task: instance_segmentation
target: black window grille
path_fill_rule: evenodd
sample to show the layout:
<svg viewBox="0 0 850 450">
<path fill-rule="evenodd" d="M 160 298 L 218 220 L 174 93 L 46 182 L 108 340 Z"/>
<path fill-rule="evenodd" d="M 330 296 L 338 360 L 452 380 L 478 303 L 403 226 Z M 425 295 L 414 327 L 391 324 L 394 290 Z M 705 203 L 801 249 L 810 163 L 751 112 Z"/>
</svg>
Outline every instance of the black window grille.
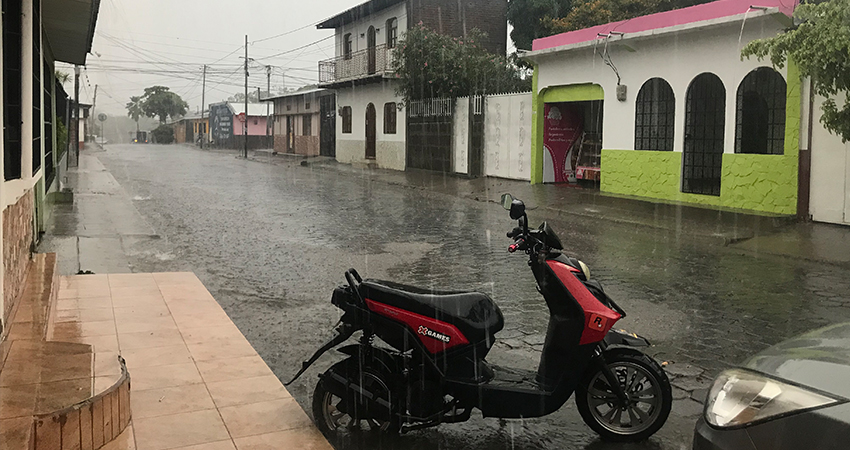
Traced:
<svg viewBox="0 0 850 450">
<path fill-rule="evenodd" d="M 675 99 L 673 91 L 669 84 L 662 78 L 653 78 L 646 81 L 641 88 L 636 99 L 635 114 L 635 150 L 673 151 L 673 147 L 675 111 Z"/>
<path fill-rule="evenodd" d="M 388 49 L 392 49 L 396 46 L 398 38 L 398 22 L 396 18 L 392 18 L 387 21 L 386 30 L 387 41 L 386 45 Z"/>
<path fill-rule="evenodd" d="M 44 81 L 43 85 L 44 99 L 44 125 L 43 125 L 45 169 L 46 186 L 49 187 L 53 181 L 55 173 L 54 172 L 54 119 L 53 96 L 54 77 L 52 69 L 47 59 L 43 58 L 43 67 Z"/>
<path fill-rule="evenodd" d="M 725 103 L 725 88 L 721 80 L 713 73 L 704 73 L 695 77 L 688 89 L 686 97 L 686 110 L 682 192 L 719 196 L 721 185 L 722 159 L 724 147 Z"/>
<path fill-rule="evenodd" d="M 343 55 L 345 59 L 352 59 L 353 47 L 352 37 L 350 33 L 344 35 L 343 51 Z"/>
<path fill-rule="evenodd" d="M 397 106 L 395 102 L 391 102 L 389 103 L 385 103 L 384 108 L 384 134 L 396 134 L 397 130 Z"/>
<path fill-rule="evenodd" d="M 22 74 L 22 5 L 20 0 L 2 0 L 3 52 L 3 72 L 4 94 L 3 98 L 4 106 L 3 113 L 4 135 L 4 179 L 9 180 L 21 178 L 21 169 L 22 147 L 21 139 L 22 127 L 22 96 L 21 92 Z"/>
<path fill-rule="evenodd" d="M 737 87 L 736 116 L 735 152 L 739 153 L 780 155 L 784 153 L 785 126 L 786 112 L 786 83 L 782 76 L 772 68 L 761 67 L 750 72 Z"/>
<path fill-rule="evenodd" d="M 344 106 L 341 113 L 342 119 L 342 133 L 348 134 L 352 133 L 352 110 L 350 106 Z"/>
<path fill-rule="evenodd" d="M 32 174 L 34 175 L 41 168 L 42 122 L 42 113 L 43 107 L 41 94 L 43 90 L 41 80 L 41 74 L 42 62 L 41 49 L 40 4 L 40 0 L 33 0 L 33 43 L 32 56 L 33 72 L 32 76 L 33 80 L 32 93 L 33 91 L 32 126 L 33 133 L 32 144 Z"/>
</svg>

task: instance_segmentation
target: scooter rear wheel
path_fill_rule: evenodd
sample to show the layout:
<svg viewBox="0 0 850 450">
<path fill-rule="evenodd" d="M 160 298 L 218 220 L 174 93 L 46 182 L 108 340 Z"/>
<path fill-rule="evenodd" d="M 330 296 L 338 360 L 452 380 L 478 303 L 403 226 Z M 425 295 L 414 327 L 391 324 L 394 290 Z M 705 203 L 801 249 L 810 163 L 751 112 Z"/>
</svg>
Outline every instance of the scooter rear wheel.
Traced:
<svg viewBox="0 0 850 450">
<path fill-rule="evenodd" d="M 575 391 L 575 400 L 579 411 L 586 424 L 599 434 L 603 440 L 623 442 L 635 442 L 645 440 L 660 429 L 668 418 L 672 404 L 672 392 L 669 380 L 660 365 L 650 357 L 636 350 L 624 348 L 615 348 L 606 351 L 604 355 L 606 364 L 615 375 L 630 400 L 625 404 L 619 400 L 601 370 L 589 370 Z"/>
<path fill-rule="evenodd" d="M 400 421 L 393 415 L 385 420 L 371 417 L 359 418 L 356 412 L 358 408 L 354 401 L 348 401 L 329 391 L 320 379 L 315 389 L 312 400 L 312 408 L 315 422 L 320 431 L 330 437 L 340 432 L 366 432 L 394 434 L 400 430 Z M 346 360 L 329 369 L 362 381 L 364 387 L 393 403 L 393 394 L 388 375 L 379 370 L 368 367 L 363 367 L 361 379 L 361 369 L 357 366 L 356 361 Z"/>
</svg>

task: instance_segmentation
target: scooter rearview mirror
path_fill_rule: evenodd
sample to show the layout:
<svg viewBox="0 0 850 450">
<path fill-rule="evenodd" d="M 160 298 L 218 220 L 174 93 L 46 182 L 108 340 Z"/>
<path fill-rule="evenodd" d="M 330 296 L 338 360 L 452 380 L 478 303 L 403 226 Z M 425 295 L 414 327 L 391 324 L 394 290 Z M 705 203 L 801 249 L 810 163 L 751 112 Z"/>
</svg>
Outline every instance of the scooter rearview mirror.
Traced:
<svg viewBox="0 0 850 450">
<path fill-rule="evenodd" d="M 514 199 L 513 198 L 511 194 L 507 193 L 502 195 L 501 200 L 501 204 L 505 210 L 509 210 L 511 209 L 511 205 Z"/>
</svg>

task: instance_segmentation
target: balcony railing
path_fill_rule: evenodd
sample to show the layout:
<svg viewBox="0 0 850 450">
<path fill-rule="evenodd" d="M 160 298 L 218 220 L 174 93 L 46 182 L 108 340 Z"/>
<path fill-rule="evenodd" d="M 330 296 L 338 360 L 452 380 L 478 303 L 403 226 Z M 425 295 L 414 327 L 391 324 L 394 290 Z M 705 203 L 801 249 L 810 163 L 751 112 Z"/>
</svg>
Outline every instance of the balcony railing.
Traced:
<svg viewBox="0 0 850 450">
<path fill-rule="evenodd" d="M 374 47 L 352 53 L 346 56 L 340 56 L 319 62 L 319 85 L 326 85 L 377 76 L 383 76 L 392 70 L 392 50 L 382 44 Z"/>
</svg>

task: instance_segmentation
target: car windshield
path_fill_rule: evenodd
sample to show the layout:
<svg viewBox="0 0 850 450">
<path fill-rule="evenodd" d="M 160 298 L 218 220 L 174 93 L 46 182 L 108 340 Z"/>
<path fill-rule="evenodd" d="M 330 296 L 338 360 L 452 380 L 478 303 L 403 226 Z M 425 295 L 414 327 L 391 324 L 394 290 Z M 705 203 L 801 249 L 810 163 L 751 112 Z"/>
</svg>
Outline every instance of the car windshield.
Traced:
<svg viewBox="0 0 850 450">
<path fill-rule="evenodd" d="M 827 448 L 793 438 L 812 434 L 797 423 L 841 413 L 810 413 L 845 402 L 846 360 L 820 341 L 797 338 L 792 349 L 780 343 L 816 329 L 850 322 L 850 0 L 383 0 L 259 1 L 2 0 L 0 106 L 2 154 L 0 296 L 0 442 L 11 448 L 37 448 L 62 436 L 88 448 L 152 448 L 522 449 L 735 448 L 735 427 L 745 428 L 755 448 Z M 817 423 L 819 436 L 835 436 L 834 423 Z M 744 363 L 775 345 L 760 365 Z"/>
</svg>

